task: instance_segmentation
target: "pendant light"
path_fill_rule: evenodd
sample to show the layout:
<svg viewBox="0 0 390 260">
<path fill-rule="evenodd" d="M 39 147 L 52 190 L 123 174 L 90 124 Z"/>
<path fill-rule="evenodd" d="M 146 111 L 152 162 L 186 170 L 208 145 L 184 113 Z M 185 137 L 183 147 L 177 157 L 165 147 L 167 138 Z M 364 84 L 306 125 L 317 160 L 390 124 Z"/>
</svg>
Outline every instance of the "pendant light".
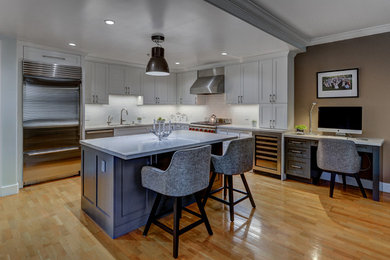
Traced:
<svg viewBox="0 0 390 260">
<path fill-rule="evenodd" d="M 161 47 L 161 43 L 164 42 L 164 35 L 160 34 L 154 34 L 150 37 L 154 43 L 156 43 L 157 47 L 153 47 L 151 53 L 151 57 L 147 65 L 146 69 L 146 73 L 147 75 L 156 76 L 167 76 L 170 74 L 168 65 L 164 57 L 164 48 Z"/>
</svg>

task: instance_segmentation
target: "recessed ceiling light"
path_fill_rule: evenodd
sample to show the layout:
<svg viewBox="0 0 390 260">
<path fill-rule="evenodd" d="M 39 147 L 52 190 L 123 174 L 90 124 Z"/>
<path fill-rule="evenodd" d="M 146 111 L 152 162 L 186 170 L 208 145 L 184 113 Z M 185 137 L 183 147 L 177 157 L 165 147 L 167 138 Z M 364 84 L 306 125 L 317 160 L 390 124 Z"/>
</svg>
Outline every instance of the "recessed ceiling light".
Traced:
<svg viewBox="0 0 390 260">
<path fill-rule="evenodd" d="M 104 22 L 108 25 L 114 25 L 115 23 L 115 21 L 111 20 L 104 20 Z"/>
<path fill-rule="evenodd" d="M 222 52 L 221 55 L 226 56 L 227 54 L 227 52 Z"/>
<path fill-rule="evenodd" d="M 181 63 L 179 62 L 175 62 L 176 65 L 179 65 Z"/>
<path fill-rule="evenodd" d="M 74 43 L 68 43 L 69 46 L 75 47 L 77 45 Z"/>
</svg>

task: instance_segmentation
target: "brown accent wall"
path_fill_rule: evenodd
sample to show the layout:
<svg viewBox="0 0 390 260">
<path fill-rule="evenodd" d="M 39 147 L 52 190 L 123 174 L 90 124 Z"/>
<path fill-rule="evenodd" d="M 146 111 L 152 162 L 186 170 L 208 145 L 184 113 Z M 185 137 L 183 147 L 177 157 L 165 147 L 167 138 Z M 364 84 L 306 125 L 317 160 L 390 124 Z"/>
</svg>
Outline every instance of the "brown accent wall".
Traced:
<svg viewBox="0 0 390 260">
<path fill-rule="evenodd" d="M 383 175 L 380 179 L 390 184 L 390 73 L 390 33 L 376 35 L 308 47 L 306 52 L 297 55 L 295 59 L 295 124 L 304 124 L 309 125 L 309 109 L 312 102 L 317 102 L 319 106 L 363 106 L 363 133 L 362 137 L 373 137 L 385 139 L 383 158 Z M 359 98 L 316 99 L 316 73 L 320 71 L 325 71 L 343 69 L 349 68 L 359 68 Z M 313 113 L 313 130 L 317 130 L 317 108 Z"/>
</svg>

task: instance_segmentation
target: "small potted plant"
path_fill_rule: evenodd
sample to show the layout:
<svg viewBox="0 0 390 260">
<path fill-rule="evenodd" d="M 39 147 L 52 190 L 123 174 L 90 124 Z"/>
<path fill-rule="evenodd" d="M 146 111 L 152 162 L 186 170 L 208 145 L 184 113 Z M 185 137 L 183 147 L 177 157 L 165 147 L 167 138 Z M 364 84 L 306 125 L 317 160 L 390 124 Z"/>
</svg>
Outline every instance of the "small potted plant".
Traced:
<svg viewBox="0 0 390 260">
<path fill-rule="evenodd" d="M 257 127 L 257 121 L 256 120 L 252 120 L 252 127 Z"/>
<path fill-rule="evenodd" d="M 303 135 L 305 130 L 307 129 L 306 125 L 302 125 L 304 124 L 300 125 L 297 125 L 295 126 L 297 134 L 299 134 Z"/>
<path fill-rule="evenodd" d="M 142 122 L 142 117 L 137 117 L 137 123 L 141 124 Z"/>
</svg>

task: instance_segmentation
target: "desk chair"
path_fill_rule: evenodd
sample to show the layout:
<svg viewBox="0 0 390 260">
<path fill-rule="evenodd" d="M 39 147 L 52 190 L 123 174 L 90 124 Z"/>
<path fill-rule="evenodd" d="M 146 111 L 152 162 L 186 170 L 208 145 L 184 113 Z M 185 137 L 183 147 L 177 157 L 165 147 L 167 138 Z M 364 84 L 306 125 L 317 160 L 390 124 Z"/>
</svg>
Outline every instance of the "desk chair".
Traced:
<svg viewBox="0 0 390 260">
<path fill-rule="evenodd" d="M 173 235 L 173 254 L 174 258 L 178 258 L 179 236 L 182 234 L 203 223 L 204 223 L 210 236 L 213 234 L 205 211 L 201 199 L 199 192 L 208 187 L 210 170 L 211 145 L 196 148 L 183 150 L 175 152 L 168 168 L 164 171 L 154 167 L 148 166 L 143 167 L 141 172 L 142 180 L 142 186 L 155 191 L 157 195 L 146 225 L 143 234 L 146 237 L 152 223 Z M 160 201 L 163 196 L 174 197 L 174 224 L 172 229 L 163 224 L 157 220 L 156 214 Z M 182 209 L 200 218 L 201 219 L 179 230 L 179 222 Z M 186 208 L 182 208 L 182 197 L 194 194 L 200 214 Z"/>
<path fill-rule="evenodd" d="M 330 139 L 325 138 L 319 140 L 317 154 L 317 164 L 320 169 L 331 173 L 330 190 L 329 196 L 333 198 L 333 194 L 335 182 L 335 178 L 336 174 L 341 174 L 343 179 L 343 185 L 346 189 L 346 175 L 353 176 L 356 180 L 359 187 L 364 198 L 367 198 L 365 191 L 363 187 L 360 179 L 359 174 L 361 163 L 361 159 L 357 152 L 355 144 L 353 141 L 348 140 Z"/>
<path fill-rule="evenodd" d="M 213 168 L 213 173 L 207 190 L 206 191 L 206 196 L 203 203 L 205 205 L 208 197 L 223 203 L 229 205 L 230 215 L 230 220 L 234 222 L 234 205 L 248 198 L 249 198 L 253 208 L 257 207 L 256 206 L 245 177 L 244 173 L 252 169 L 253 167 L 254 142 L 254 138 L 245 138 L 241 139 L 237 139 L 230 142 L 225 154 L 223 156 L 213 155 L 211 157 Z M 232 176 L 239 174 L 245 187 L 246 192 L 233 188 L 233 180 Z M 217 173 L 224 174 L 224 186 L 216 190 L 211 191 Z M 211 195 L 223 189 L 224 191 L 224 199 L 226 199 L 226 189 L 229 193 L 229 202 Z M 235 191 L 246 195 L 235 202 L 233 198 L 233 191 Z"/>
</svg>

